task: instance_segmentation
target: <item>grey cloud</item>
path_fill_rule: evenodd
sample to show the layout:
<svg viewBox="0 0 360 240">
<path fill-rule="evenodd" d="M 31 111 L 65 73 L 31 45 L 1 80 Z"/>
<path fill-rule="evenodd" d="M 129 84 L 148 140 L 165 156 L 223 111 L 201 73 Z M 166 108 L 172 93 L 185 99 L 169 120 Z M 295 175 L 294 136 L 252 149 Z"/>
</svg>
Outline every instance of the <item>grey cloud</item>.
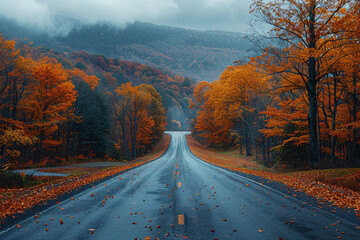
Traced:
<svg viewBox="0 0 360 240">
<path fill-rule="evenodd" d="M 31 27 L 35 26 L 40 29 L 57 33 L 70 30 L 73 26 L 73 19 L 85 23 L 95 23 L 101 21 L 111 22 L 121 26 L 130 22 L 137 21 L 147 22 L 164 25 L 184 27 L 205 30 L 221 30 L 244 31 L 249 18 L 248 13 L 251 0 L 0 0 L 0 15 L 18 21 L 20 24 Z"/>
</svg>

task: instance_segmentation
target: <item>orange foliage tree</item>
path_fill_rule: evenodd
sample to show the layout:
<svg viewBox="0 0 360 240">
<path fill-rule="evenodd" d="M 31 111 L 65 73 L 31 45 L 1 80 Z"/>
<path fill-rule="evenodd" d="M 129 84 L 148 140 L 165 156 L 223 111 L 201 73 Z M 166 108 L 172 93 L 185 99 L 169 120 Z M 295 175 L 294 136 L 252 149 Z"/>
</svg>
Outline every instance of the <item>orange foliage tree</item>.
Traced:
<svg viewBox="0 0 360 240">
<path fill-rule="evenodd" d="M 24 45 L 17 45 L 15 41 L 6 40 L 0 35 L 0 60 L 1 64 L 0 69 L 0 146 L 0 170 L 10 160 L 14 163 L 19 158 L 24 147 L 32 144 L 34 139 L 29 136 L 23 123 L 19 117 L 19 107 L 21 99 L 27 97 L 28 93 L 26 90 L 33 81 L 33 77 L 31 75 L 31 68 L 34 64 L 32 60 L 28 57 L 29 53 L 29 48 Z"/>
<path fill-rule="evenodd" d="M 152 86 L 143 84 L 142 85 L 133 87 L 131 83 L 126 83 L 115 89 L 113 94 L 112 105 L 113 112 L 119 126 L 119 137 L 117 141 L 117 145 L 121 150 L 121 157 L 129 160 L 135 158 L 138 154 L 138 150 L 142 153 L 151 146 L 151 144 L 159 140 L 162 135 L 164 128 L 164 108 L 163 108 L 160 96 Z"/>
<path fill-rule="evenodd" d="M 263 56 L 256 59 L 260 66 L 270 74 L 280 79 L 278 89 L 282 88 L 282 92 L 286 91 L 289 92 L 299 90 L 303 92 L 306 98 L 305 102 L 307 106 L 307 116 L 310 154 L 309 165 L 315 165 L 319 162 L 321 150 L 319 124 L 319 97 L 323 90 L 324 82 L 334 66 L 340 63 L 350 52 L 345 50 L 357 44 L 357 37 L 347 37 L 346 33 L 352 32 L 355 26 L 357 21 L 350 12 L 350 4 L 354 2 L 350 0 L 331 0 L 327 1 L 313 0 L 298 1 L 288 0 L 279 0 L 271 1 L 266 3 L 260 0 L 254 0 L 251 11 L 254 14 L 261 20 L 273 27 L 270 31 L 269 36 L 282 42 L 284 47 L 280 48 L 271 46 L 265 49 Z"/>
<path fill-rule="evenodd" d="M 32 85 L 31 92 L 26 99 L 23 99 L 22 108 L 26 115 L 26 122 L 30 125 L 31 133 L 38 138 L 36 155 L 35 159 L 39 163 L 41 159 L 43 147 L 49 147 L 61 144 L 55 139 L 53 139 L 54 132 L 58 130 L 59 124 L 67 120 L 67 115 L 73 111 L 72 107 L 76 99 L 76 92 L 74 88 L 74 84 L 70 81 L 68 73 L 60 66 L 62 65 L 48 59 L 42 59 L 33 69 L 33 76 L 35 81 Z"/>
<path fill-rule="evenodd" d="M 264 124 L 263 118 L 259 116 L 259 111 L 264 110 L 266 105 L 266 95 L 258 95 L 267 89 L 266 77 L 253 65 L 251 63 L 241 65 L 228 67 L 221 75 L 220 80 L 212 83 L 201 82 L 195 87 L 194 94 L 194 102 L 191 102 L 190 107 L 198 110 L 194 128 L 209 144 L 216 143 L 229 143 L 235 140 L 239 144 L 241 150 L 243 143 L 246 147 L 246 153 L 248 156 L 252 155 L 252 149 L 256 152 L 256 139 L 258 137 L 258 131 Z"/>
</svg>

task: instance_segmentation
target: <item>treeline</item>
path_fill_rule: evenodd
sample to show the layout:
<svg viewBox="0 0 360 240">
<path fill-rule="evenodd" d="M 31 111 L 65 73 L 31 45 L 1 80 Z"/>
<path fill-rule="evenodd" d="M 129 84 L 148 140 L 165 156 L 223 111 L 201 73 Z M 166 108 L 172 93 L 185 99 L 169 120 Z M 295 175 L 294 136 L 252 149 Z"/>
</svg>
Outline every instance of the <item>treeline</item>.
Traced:
<svg viewBox="0 0 360 240">
<path fill-rule="evenodd" d="M 162 103 L 162 98 L 152 85 L 145 84 L 133 85 L 129 83 L 117 82 L 113 85 L 96 76 L 85 72 L 83 67 L 65 58 L 59 57 L 60 54 L 54 54 L 59 60 L 48 56 L 40 49 L 35 49 L 0 36 L 0 167 L 5 168 L 10 166 L 35 164 L 42 165 L 65 161 L 71 158 L 81 159 L 85 158 L 100 157 L 129 160 L 148 151 L 161 139 L 165 126 L 165 109 Z M 113 79 L 109 75 L 109 81 Z"/>
<path fill-rule="evenodd" d="M 324 1 L 310 0 L 308 1 L 284 1 L 283 4 L 265 3 L 255 0 L 251 11 L 258 18 L 272 27 L 267 37 L 273 39 L 274 44 L 265 48 L 262 55 L 254 58 L 249 62 L 230 67 L 222 73 L 220 80 L 209 84 L 204 82 L 197 85 L 194 91 L 194 102 L 189 105 L 197 111 L 197 117 L 194 122 L 194 132 L 209 144 L 224 143 L 238 144 L 248 156 L 255 155 L 258 160 L 270 166 L 276 164 L 294 167 L 347 166 L 360 166 L 359 130 L 360 126 L 359 93 L 360 81 L 359 70 L 360 30 L 358 22 L 360 12 L 359 1 Z"/>
</svg>

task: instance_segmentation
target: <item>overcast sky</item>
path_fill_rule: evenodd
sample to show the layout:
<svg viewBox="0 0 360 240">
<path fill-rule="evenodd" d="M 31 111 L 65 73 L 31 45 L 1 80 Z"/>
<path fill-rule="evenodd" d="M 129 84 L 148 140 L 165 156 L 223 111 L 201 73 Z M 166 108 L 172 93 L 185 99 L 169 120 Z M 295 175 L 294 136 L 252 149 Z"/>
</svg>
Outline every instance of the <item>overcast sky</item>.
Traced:
<svg viewBox="0 0 360 240">
<path fill-rule="evenodd" d="M 4 16 L 8 18 L 17 20 L 21 24 L 48 30 L 60 32 L 71 28 L 71 23 L 64 21 L 59 22 L 58 19 L 77 19 L 84 23 L 95 23 L 101 21 L 105 21 L 114 23 L 118 25 L 122 25 L 136 21 L 148 22 L 161 25 L 175 26 L 203 30 L 221 30 L 239 32 L 246 32 L 248 28 L 249 16 L 249 6 L 253 0 L 0 0 L 0 16 Z"/>
</svg>

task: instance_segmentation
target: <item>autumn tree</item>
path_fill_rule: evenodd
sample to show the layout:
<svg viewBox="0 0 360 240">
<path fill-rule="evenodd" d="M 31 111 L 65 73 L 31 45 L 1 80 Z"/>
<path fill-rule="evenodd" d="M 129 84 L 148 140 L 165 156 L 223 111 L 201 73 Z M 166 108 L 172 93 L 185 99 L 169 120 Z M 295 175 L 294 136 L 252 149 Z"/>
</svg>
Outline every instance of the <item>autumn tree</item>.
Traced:
<svg viewBox="0 0 360 240">
<path fill-rule="evenodd" d="M 0 92 L 1 114 L 4 118 L 15 120 L 18 118 L 18 107 L 20 100 L 26 95 L 26 90 L 29 86 L 33 80 L 31 73 L 31 68 L 35 63 L 28 57 L 29 51 L 28 47 L 24 45 L 18 44 L 13 40 L 6 40 L 0 36 L 0 59 L 1 63 L 0 72 Z"/>
<path fill-rule="evenodd" d="M 55 140 L 53 140 L 51 136 L 58 128 L 58 124 L 63 121 L 66 121 L 66 117 L 68 113 L 74 111 L 73 106 L 77 95 L 73 84 L 69 79 L 69 75 L 62 67 L 62 65 L 52 60 L 44 58 L 33 68 L 33 77 L 36 79 L 31 88 L 31 92 L 26 100 L 23 98 L 22 109 L 26 114 L 26 122 L 30 124 L 32 133 L 38 138 L 36 156 L 37 163 L 41 160 L 42 153 L 44 146 L 55 146 L 60 143 Z"/>
<path fill-rule="evenodd" d="M 153 143 L 153 144 L 159 141 L 161 138 L 165 129 L 165 109 L 163 106 L 162 99 L 160 95 L 153 86 L 146 84 L 142 84 L 138 87 L 140 91 L 147 93 L 150 95 L 150 104 L 148 110 L 149 115 L 153 118 L 154 122 L 154 126 L 152 127 Z"/>
<path fill-rule="evenodd" d="M 131 83 L 127 83 L 129 84 L 124 84 L 116 89 L 111 101 L 112 106 L 112 110 L 114 117 L 119 125 L 119 127 L 113 130 L 113 135 L 121 135 L 118 141 L 115 137 L 114 141 L 116 146 L 121 149 L 121 157 L 130 160 L 129 143 L 130 141 L 128 131 L 129 133 L 129 129 L 127 128 L 128 114 L 127 110 L 130 106 L 130 99 L 126 95 L 126 89 L 131 87 Z M 116 134 L 117 130 L 120 133 Z"/>
<path fill-rule="evenodd" d="M 14 161 L 16 161 L 21 155 L 21 151 L 18 149 L 20 149 L 24 146 L 29 146 L 33 144 L 36 139 L 29 136 L 22 130 L 18 129 L 14 130 L 10 129 L 12 130 L 4 130 L 3 134 L 0 137 L 0 172 L 4 170 L 6 170 L 12 165 L 16 165 Z"/>
<path fill-rule="evenodd" d="M 331 54 L 335 51 L 356 43 L 356 38 L 344 38 L 344 32 L 349 31 L 348 26 L 353 24 L 355 20 L 346 14 L 349 7 L 350 0 L 331 0 L 327 1 L 317 0 L 307 0 L 303 1 L 291 0 L 277 0 L 265 3 L 260 0 L 254 0 L 251 11 L 256 17 L 271 26 L 269 37 L 276 39 L 283 43 L 283 49 L 277 49 L 273 47 L 265 49 L 263 57 L 258 59 L 262 66 L 271 74 L 276 74 L 282 78 L 282 87 L 290 89 L 303 89 L 306 94 L 308 105 L 308 120 L 310 155 L 310 165 L 316 165 L 319 161 L 320 155 L 318 129 L 318 102 L 320 92 L 324 78 L 329 72 L 329 68 L 341 60 L 345 56 Z"/>
<path fill-rule="evenodd" d="M 215 95 L 217 86 L 219 85 L 219 81 L 215 81 L 211 83 L 205 82 L 201 82 L 195 87 L 193 95 L 194 102 L 190 102 L 189 108 L 196 111 L 196 119 L 194 119 L 195 122 L 194 129 L 199 136 L 204 139 L 207 144 L 210 145 L 217 143 L 223 143 L 225 144 L 230 142 L 230 131 L 233 123 L 230 121 L 226 121 L 226 125 L 222 120 L 225 118 L 216 118 L 216 107 L 214 104 Z M 229 120 L 227 117 L 225 120 Z"/>
<path fill-rule="evenodd" d="M 239 146 L 241 154 L 244 145 L 247 157 L 254 155 L 257 160 L 261 148 L 263 162 L 270 157 L 266 152 L 270 150 L 265 145 L 265 137 L 259 130 L 265 126 L 263 112 L 270 103 L 266 92 L 268 88 L 267 78 L 261 69 L 257 68 L 252 62 L 247 64 L 244 62 L 235 66 L 229 66 L 221 75 L 219 80 L 212 83 L 201 82 L 195 87 L 194 94 L 194 102 L 191 102 L 190 108 L 197 109 L 197 115 L 194 128 L 197 134 L 204 138 L 209 145 L 214 143 L 231 144 L 235 144 Z"/>
<path fill-rule="evenodd" d="M 0 145 L 1 149 L 1 165 L 6 164 L 10 159 L 13 164 L 20 157 L 26 147 L 31 145 L 35 139 L 30 136 L 21 118 L 19 109 L 21 100 L 27 97 L 29 93 L 27 90 L 34 80 L 32 76 L 32 67 L 34 63 L 29 57 L 29 49 L 26 45 L 18 44 L 13 40 L 5 40 L 5 38 L 0 35 L 0 60 L 1 64 L 0 69 L 0 137 L 1 141 Z"/>
<path fill-rule="evenodd" d="M 154 143 L 158 141 L 162 135 L 164 130 L 164 110 L 161 97 L 153 87 L 149 85 L 143 84 L 133 87 L 131 83 L 126 83 L 115 89 L 112 100 L 111 99 L 113 113 L 117 123 L 119 124 L 119 129 L 114 129 L 115 133 L 118 130 L 120 136 L 120 140 L 117 144 L 117 147 L 121 149 L 122 154 L 121 155 L 127 159 L 134 159 L 138 154 L 139 149 L 141 154 Z"/>
</svg>

